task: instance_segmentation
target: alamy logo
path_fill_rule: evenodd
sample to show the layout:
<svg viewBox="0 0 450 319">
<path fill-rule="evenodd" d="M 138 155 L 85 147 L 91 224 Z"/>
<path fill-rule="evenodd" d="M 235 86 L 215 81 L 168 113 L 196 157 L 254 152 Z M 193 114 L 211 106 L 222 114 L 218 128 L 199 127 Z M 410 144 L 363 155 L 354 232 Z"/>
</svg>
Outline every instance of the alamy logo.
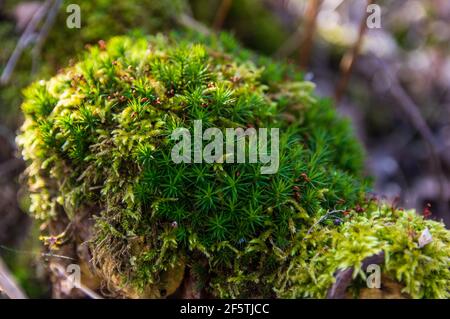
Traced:
<svg viewBox="0 0 450 319">
<path fill-rule="evenodd" d="M 381 27 L 381 8 L 379 5 L 375 4 L 371 4 L 367 6 L 367 13 L 369 14 L 366 21 L 367 27 L 370 29 L 380 29 Z"/>
<path fill-rule="evenodd" d="M 81 273 L 80 266 L 76 264 L 69 264 L 66 269 L 67 277 L 67 283 L 70 288 L 70 289 L 75 288 L 80 288 L 81 284 Z"/>
<path fill-rule="evenodd" d="M 369 264 L 367 268 L 367 273 L 371 274 L 367 277 L 366 282 L 368 288 L 372 289 L 377 288 L 375 289 L 380 289 L 381 287 L 381 269 L 379 265 L 375 264 Z"/>
<path fill-rule="evenodd" d="M 66 8 L 66 12 L 71 14 L 67 17 L 66 22 L 66 26 L 70 29 L 75 29 L 73 28 L 80 29 L 81 27 L 81 9 L 79 5 L 75 4 L 69 4 Z"/>
<path fill-rule="evenodd" d="M 266 164 L 261 166 L 261 174 L 273 174 L 277 172 L 279 167 L 279 128 L 270 128 L 270 142 L 269 139 L 269 129 L 265 128 L 248 128 L 245 130 L 241 128 L 225 128 L 225 153 L 224 150 L 224 141 L 223 132 L 218 128 L 208 128 L 203 132 L 201 120 L 194 120 L 194 131 L 193 144 L 191 133 L 187 128 L 177 128 L 171 133 L 171 138 L 177 142 L 172 149 L 171 156 L 174 163 L 192 163 L 192 152 L 193 154 L 193 163 L 246 163 L 248 157 L 248 163 L 257 163 Z M 203 141 L 211 141 L 206 145 L 203 149 Z"/>
</svg>

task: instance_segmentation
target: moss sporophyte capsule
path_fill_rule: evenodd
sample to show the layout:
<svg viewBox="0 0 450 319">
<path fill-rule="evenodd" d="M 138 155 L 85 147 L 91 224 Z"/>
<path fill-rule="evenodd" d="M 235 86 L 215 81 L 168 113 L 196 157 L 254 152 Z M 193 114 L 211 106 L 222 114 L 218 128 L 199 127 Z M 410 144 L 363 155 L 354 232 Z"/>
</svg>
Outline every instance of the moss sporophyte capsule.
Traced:
<svg viewBox="0 0 450 319">
<path fill-rule="evenodd" d="M 114 37 L 101 47 L 93 45 L 81 60 L 49 80 L 34 83 L 26 91 L 22 108 L 25 118 L 18 141 L 27 165 L 26 171 L 31 200 L 31 214 L 43 223 L 42 238 L 58 238 L 51 247 L 80 262 L 81 277 L 108 289 L 110 294 L 128 297 L 150 297 L 297 298 L 326 297 L 335 284 L 335 273 L 351 267 L 354 275 L 348 295 L 364 294 L 366 273 L 363 261 L 372 256 L 387 256 L 381 265 L 381 283 L 393 282 L 409 297 L 448 298 L 449 294 L 450 271 L 448 267 L 450 235 L 442 223 L 425 219 L 411 211 L 401 210 L 384 203 L 366 198 L 365 193 L 369 186 L 363 175 L 363 152 L 348 122 L 338 116 L 330 102 L 314 95 L 314 85 L 304 80 L 292 65 L 276 62 L 243 49 L 227 34 L 206 37 L 190 33 L 157 36 Z M 227 128 L 233 134 L 227 151 Z M 174 162 L 172 155 L 174 148 L 181 157 Z M 238 136 L 246 137 L 240 149 Z M 200 122 L 202 128 L 196 136 L 195 128 Z M 181 135 L 171 138 L 178 128 Z"/>
</svg>

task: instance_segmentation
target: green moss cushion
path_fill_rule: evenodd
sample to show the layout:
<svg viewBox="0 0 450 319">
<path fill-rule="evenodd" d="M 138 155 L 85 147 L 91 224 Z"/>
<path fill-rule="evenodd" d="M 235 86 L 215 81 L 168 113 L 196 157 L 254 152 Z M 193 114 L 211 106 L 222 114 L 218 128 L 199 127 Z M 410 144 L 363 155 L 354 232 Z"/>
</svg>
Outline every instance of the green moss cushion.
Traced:
<svg viewBox="0 0 450 319">
<path fill-rule="evenodd" d="M 396 266 L 409 253 L 403 251 L 405 237 L 392 237 L 395 232 L 387 230 L 385 217 L 379 220 L 370 215 L 355 218 L 359 224 L 347 224 L 342 215 L 339 221 L 324 219 L 310 232 L 315 222 L 331 210 L 348 211 L 362 204 L 366 184 L 362 175 L 362 152 L 347 122 L 338 117 L 329 102 L 313 96 L 313 83 L 305 82 L 291 66 L 270 61 L 243 50 L 227 35 L 205 38 L 187 34 L 183 35 L 116 37 L 101 46 L 91 48 L 81 61 L 47 81 L 36 82 L 25 91 L 26 99 L 22 106 L 25 118 L 18 140 L 28 164 L 27 172 L 32 201 L 32 214 L 39 219 L 54 221 L 88 215 L 95 218 L 94 232 L 89 242 L 93 257 L 92 264 L 112 288 L 128 296 L 162 297 L 174 293 L 188 269 L 199 287 L 215 297 L 324 297 L 333 280 L 334 271 L 340 267 L 355 265 L 366 256 L 388 247 L 393 256 L 386 270 L 407 283 L 408 292 L 414 296 L 444 296 L 449 293 L 443 285 L 448 283 L 448 249 L 438 252 L 430 248 L 431 268 L 444 274 L 442 282 L 418 285 L 417 280 L 428 277 L 418 271 L 400 271 Z M 170 135 L 176 128 L 186 128 L 192 132 L 195 120 L 202 120 L 203 128 L 276 128 L 280 130 L 278 171 L 274 174 L 261 174 L 261 164 L 241 163 L 174 163 L 170 152 L 176 143 Z M 388 217 L 395 230 L 404 228 L 403 212 Z M 440 240 L 448 242 L 448 232 L 433 224 L 439 231 L 433 245 L 442 245 Z M 423 221 L 411 222 L 414 228 L 423 228 Z M 354 229 L 361 229 L 360 239 Z"/>
</svg>

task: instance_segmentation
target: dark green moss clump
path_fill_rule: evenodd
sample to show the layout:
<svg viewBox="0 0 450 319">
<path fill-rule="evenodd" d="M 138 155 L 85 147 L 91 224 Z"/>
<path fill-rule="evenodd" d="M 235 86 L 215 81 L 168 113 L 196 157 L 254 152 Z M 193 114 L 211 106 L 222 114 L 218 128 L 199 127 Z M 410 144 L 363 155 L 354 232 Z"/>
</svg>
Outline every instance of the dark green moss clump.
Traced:
<svg viewBox="0 0 450 319">
<path fill-rule="evenodd" d="M 333 278 L 334 271 L 343 265 L 340 260 L 355 264 L 376 248 L 357 254 L 349 260 L 329 255 L 324 262 L 315 263 L 331 242 L 339 249 L 346 241 L 336 242 L 347 230 L 326 219 L 320 226 L 322 235 L 312 238 L 308 231 L 319 218 L 331 210 L 350 211 L 363 201 L 362 152 L 346 121 L 338 118 L 329 102 L 314 97 L 312 83 L 301 81 L 301 76 L 288 66 L 257 57 L 239 48 L 229 36 L 204 38 L 157 35 L 153 37 L 115 37 L 104 46 L 91 48 L 83 60 L 48 81 L 36 82 L 25 91 L 26 99 L 22 107 L 26 118 L 19 141 L 29 165 L 27 171 L 32 199 L 32 214 L 37 218 L 49 221 L 76 220 L 86 215 L 95 217 L 95 232 L 89 240 L 95 268 L 114 290 L 127 296 L 159 297 L 173 293 L 188 270 L 196 281 L 198 287 L 217 297 L 323 297 Z M 280 128 L 280 157 L 278 173 L 270 175 L 260 174 L 260 164 L 174 164 L 170 155 L 174 142 L 169 136 L 175 128 L 183 127 L 192 130 L 194 120 L 203 120 L 203 127 L 232 128 Z M 442 259 L 448 258 L 448 251 L 435 265 L 448 276 L 448 270 L 442 269 Z M 360 223 L 370 225 L 369 216 Z M 327 232 L 335 236 L 328 239 L 323 237 Z"/>
</svg>

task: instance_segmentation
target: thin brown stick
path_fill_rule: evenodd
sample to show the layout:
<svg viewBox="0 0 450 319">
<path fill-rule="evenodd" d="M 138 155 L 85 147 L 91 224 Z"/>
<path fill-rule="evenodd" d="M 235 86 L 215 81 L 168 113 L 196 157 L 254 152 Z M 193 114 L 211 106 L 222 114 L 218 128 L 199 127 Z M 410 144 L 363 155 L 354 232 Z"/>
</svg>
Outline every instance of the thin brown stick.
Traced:
<svg viewBox="0 0 450 319">
<path fill-rule="evenodd" d="M 345 92 L 348 85 L 353 67 L 362 47 L 364 36 L 366 32 L 367 28 L 367 23 L 368 13 L 366 9 L 359 26 L 359 31 L 357 40 L 351 50 L 347 52 L 344 56 L 341 61 L 341 65 L 342 73 L 341 78 L 336 88 L 335 93 L 335 97 L 336 105 L 338 106 Z M 367 7 L 373 3 L 373 0 L 367 0 Z"/>
<path fill-rule="evenodd" d="M 6 65 L 0 78 L 0 84 L 7 84 L 11 77 L 17 63 L 26 47 L 32 42 L 35 36 L 35 32 L 38 25 L 46 15 L 53 0 L 47 0 L 35 13 L 27 25 L 16 46 Z"/>
<path fill-rule="evenodd" d="M 327 299 L 345 299 L 347 294 L 347 288 L 351 285 L 352 281 L 352 277 L 354 270 L 353 266 L 348 268 L 337 270 L 334 275 L 335 281 L 327 293 Z M 361 268 L 365 269 L 371 264 L 375 264 L 380 265 L 384 263 L 385 255 L 384 251 L 377 254 L 369 257 L 363 260 L 361 264 Z"/>
<path fill-rule="evenodd" d="M 56 276 L 63 280 L 71 280 L 67 275 L 64 269 L 61 265 L 54 263 L 52 264 L 51 264 L 50 268 Z M 103 299 L 100 295 L 95 292 L 80 282 L 79 284 L 76 288 L 78 289 L 87 296 L 92 299 Z"/>
<path fill-rule="evenodd" d="M 176 17 L 176 22 L 180 25 L 185 27 L 196 31 L 204 35 L 208 35 L 212 34 L 212 32 L 208 27 L 201 23 L 196 20 L 190 16 L 186 14 L 181 14 Z"/>
<path fill-rule="evenodd" d="M 213 24 L 213 29 L 217 31 L 218 31 L 222 28 L 226 18 L 227 17 L 232 4 L 232 0 L 222 0 L 218 10 L 215 17 Z"/>
<path fill-rule="evenodd" d="M 298 44 L 298 39 L 302 37 L 303 31 L 303 27 L 299 26 L 294 33 L 290 35 L 288 39 L 280 46 L 274 54 L 274 57 L 280 59 L 285 58 L 293 53 L 298 47 L 299 43 Z"/>
<path fill-rule="evenodd" d="M 27 299 L 26 295 L 19 286 L 16 282 L 12 275 L 5 264 L 4 263 L 0 257 L 0 291 L 3 291 L 9 298 L 14 299 Z"/>
<path fill-rule="evenodd" d="M 307 7 L 305 15 L 306 19 L 305 34 L 300 46 L 300 50 L 299 63 L 301 69 L 306 70 L 308 66 L 311 55 L 313 43 L 314 34 L 316 29 L 317 17 L 323 0 L 310 0 Z"/>
<path fill-rule="evenodd" d="M 423 117 L 418 106 L 402 87 L 397 76 L 392 72 L 393 67 L 389 65 L 383 60 L 373 55 L 369 55 L 360 62 L 361 66 L 358 69 L 359 73 L 370 80 L 375 73 L 379 73 L 384 81 L 389 82 L 389 87 L 386 93 L 395 103 L 420 135 L 425 143 L 430 157 L 431 168 L 439 182 L 439 200 L 440 210 L 447 211 L 448 207 L 446 199 L 446 181 L 436 141 L 432 131 Z"/>
<path fill-rule="evenodd" d="M 39 33 L 36 38 L 36 43 L 32 51 L 33 62 L 32 69 L 33 67 L 32 73 L 36 73 L 41 52 L 44 44 L 53 25 L 56 19 L 56 16 L 60 7 L 62 3 L 62 0 L 55 0 L 49 10 L 44 23 Z"/>
<path fill-rule="evenodd" d="M 439 182 L 439 195 L 440 207 L 443 211 L 447 211 L 446 193 L 445 191 L 446 185 L 445 176 L 443 172 L 442 164 L 438 152 L 434 136 L 430 128 L 421 114 L 418 107 L 411 98 L 399 84 L 391 86 L 390 91 L 393 98 L 397 101 L 399 106 L 402 110 L 409 118 L 411 123 L 417 130 L 424 140 L 430 156 L 430 162 L 433 170 Z"/>
<path fill-rule="evenodd" d="M 14 253 L 19 254 L 26 254 L 32 256 L 48 258 L 58 258 L 66 260 L 75 260 L 74 258 L 67 256 L 55 254 L 51 252 L 47 253 L 37 252 L 26 250 L 20 250 L 12 248 L 2 245 L 0 245 L 0 249 Z"/>
</svg>

